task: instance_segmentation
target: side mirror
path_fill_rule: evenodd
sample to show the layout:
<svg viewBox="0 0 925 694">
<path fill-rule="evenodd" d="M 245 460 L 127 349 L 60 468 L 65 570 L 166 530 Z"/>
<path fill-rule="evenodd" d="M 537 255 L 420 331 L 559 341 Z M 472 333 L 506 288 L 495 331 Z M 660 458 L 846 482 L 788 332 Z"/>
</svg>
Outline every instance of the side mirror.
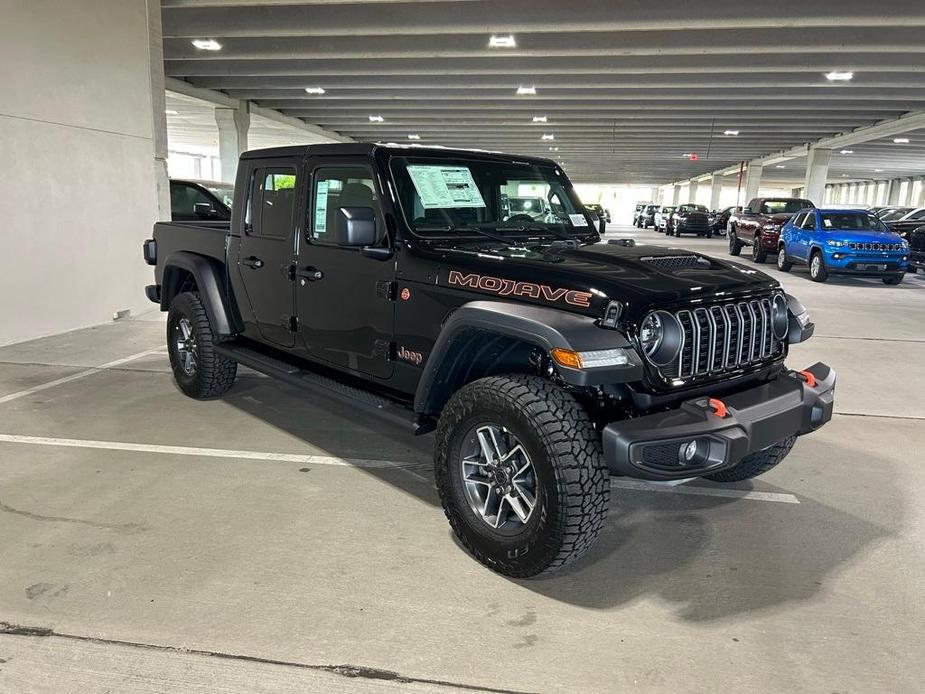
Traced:
<svg viewBox="0 0 925 694">
<path fill-rule="evenodd" d="M 752 208 L 748 207 L 745 207 L 742 211 L 742 213 L 747 215 L 752 214 L 753 214 L 753 212 Z"/>
<path fill-rule="evenodd" d="M 370 246 L 376 243 L 377 239 L 375 215 L 373 209 L 368 207 L 341 207 L 336 214 L 334 240 L 339 246 L 356 247 Z"/>
<path fill-rule="evenodd" d="M 193 211 L 196 216 L 203 218 L 210 218 L 215 216 L 216 212 L 212 204 L 207 202 L 194 203 Z"/>
</svg>

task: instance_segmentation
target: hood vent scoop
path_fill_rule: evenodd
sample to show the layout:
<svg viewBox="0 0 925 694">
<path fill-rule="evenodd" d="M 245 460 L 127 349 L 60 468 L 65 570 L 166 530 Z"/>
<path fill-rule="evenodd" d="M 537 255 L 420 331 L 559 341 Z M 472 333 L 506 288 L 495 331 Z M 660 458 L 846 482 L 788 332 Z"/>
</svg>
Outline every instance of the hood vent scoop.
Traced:
<svg viewBox="0 0 925 694">
<path fill-rule="evenodd" d="M 650 256 L 641 258 L 640 260 L 650 264 L 663 271 L 672 271 L 694 267 L 707 268 L 711 266 L 711 262 L 707 258 L 697 255 L 671 255 L 669 256 Z"/>
</svg>

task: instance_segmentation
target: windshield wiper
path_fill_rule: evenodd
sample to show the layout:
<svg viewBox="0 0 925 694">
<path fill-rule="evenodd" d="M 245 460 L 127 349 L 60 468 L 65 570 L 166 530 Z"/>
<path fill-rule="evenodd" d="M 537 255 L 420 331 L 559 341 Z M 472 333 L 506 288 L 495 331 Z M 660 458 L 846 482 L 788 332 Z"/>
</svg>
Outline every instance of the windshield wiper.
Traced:
<svg viewBox="0 0 925 694">
<path fill-rule="evenodd" d="M 454 232 L 474 232 L 505 244 L 510 245 L 514 240 L 481 228 L 477 226 L 469 225 L 452 226 L 450 225 L 441 226 L 437 225 L 416 225 L 415 231 L 431 231 Z M 518 229 L 513 226 L 512 229 Z"/>
<path fill-rule="evenodd" d="M 522 232 L 530 232 L 549 233 L 561 239 L 572 242 L 577 244 L 578 242 L 574 235 L 551 226 L 530 225 L 528 226 L 520 226 L 500 227 L 502 228 Z"/>
</svg>

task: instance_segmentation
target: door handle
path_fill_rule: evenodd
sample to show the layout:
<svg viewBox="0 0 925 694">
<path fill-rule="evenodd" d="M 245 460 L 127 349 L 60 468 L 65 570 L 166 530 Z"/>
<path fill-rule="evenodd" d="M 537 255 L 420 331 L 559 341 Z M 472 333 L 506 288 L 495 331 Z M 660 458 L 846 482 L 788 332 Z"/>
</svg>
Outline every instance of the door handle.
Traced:
<svg viewBox="0 0 925 694">
<path fill-rule="evenodd" d="M 296 271 L 295 275 L 302 280 L 303 285 L 307 281 L 317 281 L 322 279 L 324 275 L 322 271 L 312 266 L 307 267 Z"/>
<path fill-rule="evenodd" d="M 242 264 L 253 269 L 260 269 L 264 264 L 263 260 L 254 256 L 249 256 L 251 257 L 246 258 L 241 261 L 241 265 Z"/>
</svg>

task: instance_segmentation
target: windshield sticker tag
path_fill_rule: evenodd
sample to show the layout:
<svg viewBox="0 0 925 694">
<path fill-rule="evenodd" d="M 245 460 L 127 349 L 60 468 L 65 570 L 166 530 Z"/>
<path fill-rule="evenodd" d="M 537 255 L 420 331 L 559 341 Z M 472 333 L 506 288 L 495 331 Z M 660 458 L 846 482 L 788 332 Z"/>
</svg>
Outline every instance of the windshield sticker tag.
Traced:
<svg viewBox="0 0 925 694">
<path fill-rule="evenodd" d="M 823 218 L 823 224 L 828 228 L 832 227 L 832 223 L 831 219 L 825 218 Z"/>
<path fill-rule="evenodd" d="M 327 211 L 329 180 L 322 180 L 317 183 L 316 192 L 314 230 L 315 236 L 326 233 Z"/>
<path fill-rule="evenodd" d="M 584 227 L 588 226 L 586 218 L 583 214 L 568 214 L 569 218 L 571 222 L 572 226 L 579 227 Z"/>
<path fill-rule="evenodd" d="M 409 165 L 407 169 L 419 196 L 424 209 L 457 208 L 482 208 L 487 207 L 468 167 L 460 166 L 420 165 Z"/>
</svg>

